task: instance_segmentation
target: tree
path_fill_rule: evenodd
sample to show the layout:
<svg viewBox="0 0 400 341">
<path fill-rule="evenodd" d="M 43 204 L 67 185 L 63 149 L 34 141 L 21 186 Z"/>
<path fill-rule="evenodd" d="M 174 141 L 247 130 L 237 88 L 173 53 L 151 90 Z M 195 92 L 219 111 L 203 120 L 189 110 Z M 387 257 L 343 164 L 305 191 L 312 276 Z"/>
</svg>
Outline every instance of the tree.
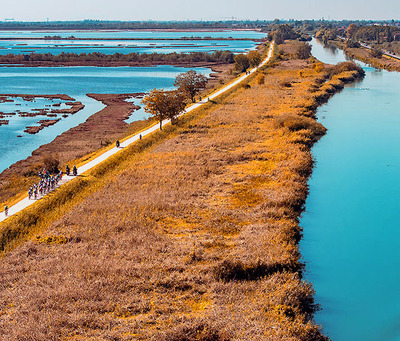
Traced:
<svg viewBox="0 0 400 341">
<path fill-rule="evenodd" d="M 239 54 L 234 57 L 235 61 L 234 69 L 239 72 L 244 72 L 250 67 L 250 63 L 248 58 L 246 55 L 242 54 Z"/>
<path fill-rule="evenodd" d="M 59 173 L 59 168 L 58 168 L 60 163 L 59 160 L 52 156 L 46 156 L 43 160 L 44 168 L 51 174 L 55 174 Z"/>
<path fill-rule="evenodd" d="M 300 35 L 296 32 L 294 31 L 292 26 L 288 24 L 284 24 L 277 26 L 275 30 L 273 30 L 270 34 L 270 39 L 275 41 L 278 45 L 283 43 L 284 41 L 285 40 L 290 39 L 294 39 L 292 40 L 299 38 Z"/>
<path fill-rule="evenodd" d="M 172 91 L 168 91 L 154 89 L 143 98 L 142 102 L 145 106 L 144 111 L 157 118 L 160 124 L 160 130 L 162 130 L 162 121 L 166 118 L 170 118 L 173 124 L 176 118 L 184 109 L 186 105 L 185 98 L 184 94 L 176 90 Z"/>
<path fill-rule="evenodd" d="M 301 43 L 301 44 L 298 48 L 296 52 L 296 57 L 299 59 L 308 59 L 311 55 L 311 45 L 307 43 Z"/>
<path fill-rule="evenodd" d="M 171 91 L 165 92 L 166 114 L 169 119 L 170 119 L 172 124 L 174 124 L 177 116 L 182 112 L 183 112 L 186 106 L 186 97 L 182 92 L 175 90 L 176 91 Z"/>
<path fill-rule="evenodd" d="M 184 94 L 194 102 L 195 100 L 195 96 L 197 93 L 205 88 L 208 80 L 206 76 L 198 73 L 194 70 L 191 70 L 187 72 L 177 75 L 175 79 L 174 85 L 177 86 L 179 91 Z"/>
<path fill-rule="evenodd" d="M 382 50 L 381 50 L 378 48 L 372 48 L 370 51 L 370 53 L 371 57 L 376 58 L 380 58 L 378 59 L 382 58 L 383 54 Z"/>
<path fill-rule="evenodd" d="M 357 26 L 353 23 L 349 25 L 346 31 L 346 34 L 347 38 L 352 39 L 354 34 L 357 32 Z"/>
<path fill-rule="evenodd" d="M 247 54 L 247 56 L 251 67 L 255 67 L 259 65 L 261 63 L 262 57 L 261 59 L 261 54 L 257 51 L 253 51 L 255 50 L 251 51 Z"/>
</svg>

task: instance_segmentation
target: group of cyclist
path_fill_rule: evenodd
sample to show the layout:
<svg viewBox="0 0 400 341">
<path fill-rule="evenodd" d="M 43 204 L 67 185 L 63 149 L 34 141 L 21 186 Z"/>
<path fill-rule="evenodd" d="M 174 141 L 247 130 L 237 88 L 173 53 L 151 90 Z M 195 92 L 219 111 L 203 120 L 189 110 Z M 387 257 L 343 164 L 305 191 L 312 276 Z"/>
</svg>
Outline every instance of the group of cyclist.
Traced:
<svg viewBox="0 0 400 341">
<path fill-rule="evenodd" d="M 30 199 L 32 198 L 37 199 L 39 195 L 40 196 L 44 195 L 48 193 L 55 188 L 58 183 L 62 178 L 63 174 L 61 170 L 57 175 L 52 175 L 45 169 L 43 169 L 43 171 L 39 173 L 40 180 L 36 185 L 36 183 L 32 186 L 30 188 L 28 192 L 28 198 Z"/>
<path fill-rule="evenodd" d="M 31 186 L 28 192 L 28 198 L 31 199 L 32 197 L 35 199 L 48 193 L 56 187 L 58 183 L 62 180 L 63 174 L 62 170 L 57 175 L 52 175 L 45 169 L 40 173 L 39 171 L 40 182 Z M 74 164 L 72 172 L 72 175 L 77 176 L 77 168 Z M 66 175 L 70 175 L 70 169 L 68 165 L 66 167 Z"/>
<path fill-rule="evenodd" d="M 62 180 L 63 175 L 62 171 L 55 175 L 50 174 L 45 168 L 43 171 L 39 172 L 40 181 L 34 184 L 29 188 L 28 193 L 28 199 L 37 199 L 41 196 L 45 195 L 51 191 L 56 188 L 57 184 Z M 78 172 L 77 168 L 74 164 L 72 171 L 72 176 L 77 176 Z M 6 204 L 4 211 L 5 216 L 8 216 L 9 207 Z M 68 165 L 66 167 L 66 175 L 70 175 L 71 171 Z"/>
</svg>

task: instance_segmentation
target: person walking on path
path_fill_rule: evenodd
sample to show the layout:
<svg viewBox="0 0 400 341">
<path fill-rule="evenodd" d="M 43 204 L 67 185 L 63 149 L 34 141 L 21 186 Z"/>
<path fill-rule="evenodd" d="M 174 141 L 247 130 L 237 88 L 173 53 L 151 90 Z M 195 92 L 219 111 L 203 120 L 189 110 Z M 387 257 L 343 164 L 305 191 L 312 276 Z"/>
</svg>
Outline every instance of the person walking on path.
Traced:
<svg viewBox="0 0 400 341">
<path fill-rule="evenodd" d="M 8 206 L 6 205 L 4 209 L 5 216 L 7 217 L 8 215 Z"/>
<path fill-rule="evenodd" d="M 119 148 L 120 146 L 120 142 L 118 139 L 116 142 L 116 147 Z"/>
</svg>

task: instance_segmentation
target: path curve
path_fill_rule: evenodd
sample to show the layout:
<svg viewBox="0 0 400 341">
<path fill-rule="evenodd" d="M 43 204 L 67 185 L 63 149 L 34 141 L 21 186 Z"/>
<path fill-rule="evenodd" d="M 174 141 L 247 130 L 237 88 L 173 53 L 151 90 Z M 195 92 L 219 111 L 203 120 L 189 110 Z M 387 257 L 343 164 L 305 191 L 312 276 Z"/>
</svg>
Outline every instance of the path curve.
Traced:
<svg viewBox="0 0 400 341">
<path fill-rule="evenodd" d="M 86 172 L 118 152 L 140 139 L 141 136 L 144 137 L 158 130 L 159 128 L 159 122 L 153 126 L 125 140 L 121 143 L 119 148 L 115 147 L 102 154 L 91 161 L 78 168 L 78 174 L 82 174 Z M 250 70 L 248 74 L 243 75 L 233 82 L 204 98 L 202 101 L 195 103 L 186 109 L 181 115 L 188 113 L 198 108 L 213 99 L 226 92 L 244 80 L 268 62 L 272 56 L 275 42 L 272 42 L 268 51 L 267 57 L 264 60 L 260 65 Z M 32 205 L 37 201 L 42 199 L 44 196 L 36 200 L 26 197 L 14 205 L 9 208 L 7 217 L 3 211 L 0 216 L 0 222 L 1 222 L 14 215 L 20 212 L 24 209 Z M 68 176 L 64 175 L 62 181 L 60 181 L 57 187 L 61 186 L 65 183 L 75 178 L 74 176 Z M 163 120 L 162 125 L 170 123 L 170 120 Z"/>
</svg>

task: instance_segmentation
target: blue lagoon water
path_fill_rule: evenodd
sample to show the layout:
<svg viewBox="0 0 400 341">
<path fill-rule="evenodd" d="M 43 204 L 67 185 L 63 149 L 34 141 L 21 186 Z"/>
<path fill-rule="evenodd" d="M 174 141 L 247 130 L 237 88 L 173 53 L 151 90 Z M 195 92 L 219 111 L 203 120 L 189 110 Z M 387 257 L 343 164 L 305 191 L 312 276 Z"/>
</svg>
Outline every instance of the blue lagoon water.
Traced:
<svg viewBox="0 0 400 341">
<path fill-rule="evenodd" d="M 88 41 L 70 40 L 29 40 L 5 41 L 0 39 L 0 55 L 12 54 L 49 53 L 56 55 L 62 53 L 92 53 L 97 52 L 105 54 L 110 54 L 119 53 L 123 54 L 134 53 L 169 53 L 212 52 L 218 50 L 227 50 L 238 53 L 255 49 L 256 45 L 255 41 L 215 40 L 147 40 L 130 40 L 126 41 L 116 40 L 92 40 Z"/>
<path fill-rule="evenodd" d="M 86 107 L 77 113 L 64 118 L 53 126 L 45 128 L 37 134 L 31 135 L 23 132 L 26 126 L 35 125 L 37 121 L 46 118 L 42 116 L 30 117 L 20 117 L 16 115 L 4 118 L 10 120 L 9 125 L 0 126 L 0 172 L 15 162 L 27 157 L 42 144 L 49 143 L 59 134 L 83 122 L 90 116 L 104 107 L 102 103 L 86 96 L 87 93 L 128 93 L 147 92 L 154 88 L 172 89 L 176 74 L 188 71 L 188 68 L 168 66 L 159 66 L 155 67 L 60 67 L 40 68 L 18 67 L 0 68 L 0 94 L 66 94 L 83 103 Z M 21 102 L 21 107 L 8 103 L 0 103 L 0 111 L 7 112 L 17 109 L 26 112 L 25 103 L 30 107 L 43 107 L 46 103 L 41 103 L 39 98 L 37 102 L 31 103 Z M 211 70 L 207 68 L 194 68 L 197 71 L 209 76 Z M 129 122 L 142 118 L 142 112 L 138 113 L 141 117 L 136 117 L 134 112 Z"/>
<path fill-rule="evenodd" d="M 226 30 L 204 31 L 188 31 L 148 30 L 95 30 L 40 30 L 36 31 L 0 31 L 0 38 L 14 37 L 41 38 L 45 36 L 61 36 L 62 38 L 66 38 L 72 36 L 76 38 L 88 38 L 92 39 L 101 38 L 106 38 L 111 39 L 116 38 L 133 39 L 137 38 L 146 39 L 150 38 L 155 39 L 176 39 L 184 37 L 198 37 L 203 38 L 207 37 L 216 38 L 238 38 L 261 39 L 266 37 L 266 33 L 250 30 Z"/>
<path fill-rule="evenodd" d="M 136 53 L 171 53 L 208 52 L 218 50 L 228 50 L 239 53 L 254 49 L 257 43 L 250 40 L 246 41 L 222 40 L 180 40 L 180 38 L 188 37 L 235 38 L 260 39 L 267 37 L 265 33 L 254 31 L 187 31 L 183 32 L 165 31 L 0 31 L 0 55 L 13 54 L 45 53 L 58 54 L 63 52 L 68 53 L 89 53 L 98 52 L 106 54 L 123 53 L 121 54 Z M 59 40 L 2 40 L 2 38 L 42 38 L 45 36 L 60 36 L 65 39 Z M 71 40 L 66 39 L 71 36 L 78 38 L 87 38 L 92 39 L 87 41 Z M 105 38 L 110 40 L 95 40 L 100 38 Z M 120 38 L 128 40 L 111 40 Z M 136 40 L 138 39 L 153 39 L 151 40 Z M 172 39 L 170 40 L 156 40 L 158 39 Z"/>
<path fill-rule="evenodd" d="M 316 291 L 316 300 L 323 310 L 316 314 L 316 321 L 323 325 L 325 333 L 334 340 L 342 341 L 359 340 L 367 341 L 384 340 L 400 340 L 400 225 L 398 217 L 400 210 L 400 73 L 378 70 L 362 64 L 367 76 L 363 81 L 348 86 L 317 111 L 318 119 L 329 131 L 313 148 L 316 166 L 309 182 L 310 192 L 301 221 L 304 231 L 304 237 L 301 243 L 301 252 L 306 263 L 306 279 L 313 283 Z M 313 55 L 324 62 L 335 63 L 347 60 L 342 51 L 326 49 L 313 40 Z"/>
</svg>

